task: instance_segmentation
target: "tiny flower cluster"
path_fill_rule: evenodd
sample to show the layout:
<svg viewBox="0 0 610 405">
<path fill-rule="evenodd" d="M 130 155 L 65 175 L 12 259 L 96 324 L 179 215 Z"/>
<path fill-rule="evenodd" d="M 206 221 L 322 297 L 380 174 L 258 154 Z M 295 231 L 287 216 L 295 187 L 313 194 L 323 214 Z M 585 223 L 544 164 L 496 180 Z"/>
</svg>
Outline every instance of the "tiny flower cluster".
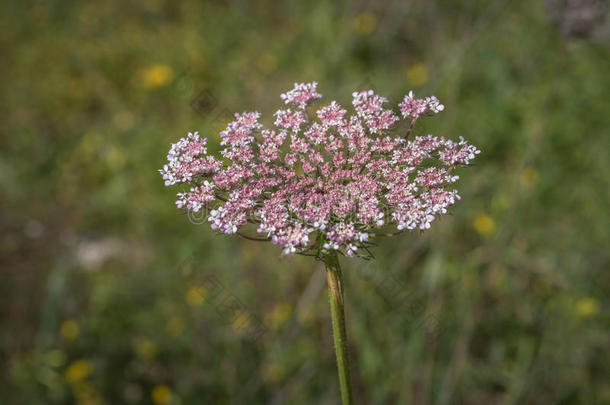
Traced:
<svg viewBox="0 0 610 405">
<path fill-rule="evenodd" d="M 427 97 L 423 99 L 415 97 L 411 90 L 404 98 L 403 102 L 398 105 L 404 118 L 411 117 L 416 119 L 428 112 L 431 112 L 435 114 L 444 110 L 444 107 L 435 96 Z"/>
<path fill-rule="evenodd" d="M 321 107 L 312 116 L 307 112 L 312 103 L 322 97 L 317 91 L 317 83 L 295 84 L 293 89 L 280 96 L 288 107 L 275 112 L 274 128 L 263 128 L 258 111 L 235 114 L 235 118 L 221 134 L 221 159 L 207 154 L 206 139 L 193 133 L 173 144 L 168 154 L 168 163 L 160 170 L 166 185 L 189 184 L 189 190 L 178 194 L 177 207 L 196 212 L 209 208 L 208 220 L 213 229 L 226 234 L 236 234 L 253 239 L 245 234 L 250 228 L 263 236 L 256 240 L 267 240 L 282 247 L 285 254 L 295 253 L 319 255 L 329 251 L 338 251 L 350 256 L 368 257 L 369 238 L 380 227 L 395 226 L 398 231 L 429 228 L 434 219 L 446 212 L 461 197 L 451 186 L 460 178 L 452 172 L 456 167 L 468 165 L 480 151 L 461 137 L 458 142 L 430 135 L 407 138 L 416 120 L 429 113 L 437 113 L 445 109 L 436 97 L 416 98 L 411 91 L 398 106 L 403 118 L 410 120 L 409 130 L 402 136 L 389 136 L 400 120 L 399 115 L 384 105 L 389 101 L 370 90 L 353 93 L 353 116 L 336 101 Z"/>
</svg>

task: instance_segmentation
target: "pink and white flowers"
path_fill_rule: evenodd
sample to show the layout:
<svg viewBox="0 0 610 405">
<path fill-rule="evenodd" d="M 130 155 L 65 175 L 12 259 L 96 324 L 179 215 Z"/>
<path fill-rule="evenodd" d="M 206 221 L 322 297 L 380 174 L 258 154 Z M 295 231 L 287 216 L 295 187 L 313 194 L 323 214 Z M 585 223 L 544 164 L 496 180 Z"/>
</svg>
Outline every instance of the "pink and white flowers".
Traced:
<svg viewBox="0 0 610 405">
<path fill-rule="evenodd" d="M 379 227 L 392 226 L 399 230 L 428 229 L 435 218 L 445 213 L 460 197 L 452 187 L 459 177 L 451 172 L 458 166 L 467 166 L 480 151 L 460 137 L 458 142 L 430 135 L 407 139 L 415 121 L 425 115 L 435 114 L 445 109 L 436 97 L 416 98 L 411 91 L 398 106 L 401 114 L 410 124 L 402 135 L 390 135 L 398 130 L 400 118 L 393 110 L 383 106 L 389 101 L 371 90 L 353 93 L 354 114 L 350 115 L 336 100 L 309 114 L 312 103 L 321 97 L 315 83 L 295 84 L 295 88 L 280 96 L 289 107 L 275 112 L 275 128 L 264 128 L 259 121 L 261 114 L 257 112 L 236 113 L 235 118 L 220 135 L 223 148 L 218 158 L 207 154 L 206 139 L 192 132 L 172 146 L 168 154 L 168 163 L 160 170 L 166 185 L 189 184 L 189 190 L 178 194 L 177 207 L 193 211 L 208 210 L 211 227 L 220 232 L 245 236 L 247 232 L 258 232 L 262 238 L 282 247 L 284 252 L 317 255 L 330 251 L 338 251 L 350 256 L 368 256 L 369 239 Z"/>
</svg>

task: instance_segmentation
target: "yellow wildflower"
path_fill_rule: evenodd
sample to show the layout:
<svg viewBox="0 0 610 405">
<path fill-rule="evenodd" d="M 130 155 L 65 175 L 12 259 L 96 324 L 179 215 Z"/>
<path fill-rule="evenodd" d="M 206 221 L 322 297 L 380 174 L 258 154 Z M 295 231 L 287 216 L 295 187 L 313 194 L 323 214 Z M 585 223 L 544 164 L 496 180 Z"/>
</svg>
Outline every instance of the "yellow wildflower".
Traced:
<svg viewBox="0 0 610 405">
<path fill-rule="evenodd" d="M 407 71 L 407 78 L 410 83 L 415 86 L 421 86 L 428 82 L 429 74 L 428 68 L 422 63 L 418 63 L 411 66 Z"/>
<path fill-rule="evenodd" d="M 151 397 L 154 403 L 161 405 L 169 404 L 172 399 L 172 392 L 168 386 L 164 385 L 158 385 L 153 388 L 151 393 Z"/>
<path fill-rule="evenodd" d="M 198 306 L 202 304 L 205 300 L 207 295 L 207 290 L 202 286 L 194 286 L 189 288 L 186 295 L 186 300 L 189 305 L 194 306 Z"/>
<path fill-rule="evenodd" d="M 593 316 L 599 313 L 599 305 L 598 301 L 591 297 L 587 297 L 581 299 L 576 302 L 575 310 L 577 315 L 581 318 L 588 318 Z"/>
<path fill-rule="evenodd" d="M 231 326 L 234 331 L 238 333 L 245 333 L 250 325 L 250 316 L 248 312 L 239 309 L 233 317 L 231 321 Z"/>
<path fill-rule="evenodd" d="M 72 340 L 76 338 L 78 335 L 80 330 L 78 325 L 76 321 L 72 320 L 65 320 L 60 326 L 60 332 L 62 336 L 63 337 L 68 340 Z"/>
<path fill-rule="evenodd" d="M 69 365 L 65 372 L 65 376 L 66 380 L 70 383 L 76 383 L 81 381 L 85 379 L 91 375 L 94 370 L 94 366 L 89 360 L 81 359 L 74 362 Z"/>
<path fill-rule="evenodd" d="M 148 67 L 143 70 L 140 75 L 140 81 L 143 87 L 148 88 L 157 88 L 162 87 L 168 84 L 172 81 L 174 75 L 173 70 L 169 66 L 162 64 L 156 64 Z"/>
<path fill-rule="evenodd" d="M 480 234 L 484 236 L 488 236 L 494 233 L 496 226 L 495 222 L 492 217 L 486 214 L 479 214 L 473 222 L 473 226 L 476 231 Z"/>
</svg>

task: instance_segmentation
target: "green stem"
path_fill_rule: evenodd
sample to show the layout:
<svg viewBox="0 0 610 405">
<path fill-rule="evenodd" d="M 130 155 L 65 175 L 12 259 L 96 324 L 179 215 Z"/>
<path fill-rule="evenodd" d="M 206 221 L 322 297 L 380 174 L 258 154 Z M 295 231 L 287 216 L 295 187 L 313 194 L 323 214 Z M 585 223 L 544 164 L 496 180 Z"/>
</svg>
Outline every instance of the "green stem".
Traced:
<svg viewBox="0 0 610 405">
<path fill-rule="evenodd" d="M 342 276 L 338 258 L 335 252 L 325 258 L 331 310 L 334 341 L 339 378 L 342 401 L 342 405 L 352 405 L 352 399 L 349 368 L 349 363 L 347 345 L 347 338 L 345 326 L 343 286 Z"/>
</svg>

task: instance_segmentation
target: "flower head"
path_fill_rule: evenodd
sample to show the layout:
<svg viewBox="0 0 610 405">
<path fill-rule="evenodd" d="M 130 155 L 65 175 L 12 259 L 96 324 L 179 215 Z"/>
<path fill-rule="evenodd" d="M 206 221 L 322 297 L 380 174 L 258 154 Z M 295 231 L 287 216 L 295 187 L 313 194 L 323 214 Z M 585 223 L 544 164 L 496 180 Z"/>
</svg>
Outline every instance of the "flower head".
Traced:
<svg viewBox="0 0 610 405">
<path fill-rule="evenodd" d="M 220 169 L 221 165 L 214 157 L 207 155 L 206 138 L 200 138 L 198 132 L 193 133 L 189 133 L 186 138 L 182 138 L 176 143 L 172 145 L 167 156 L 168 162 L 160 171 L 167 187 L 179 183 L 183 183 L 190 182 L 194 179 L 203 175 L 213 173 Z"/>
<path fill-rule="evenodd" d="M 293 89 L 287 92 L 280 95 L 281 99 L 287 104 L 292 104 L 297 106 L 301 109 L 304 109 L 308 103 L 312 100 L 321 98 L 323 96 L 317 92 L 317 82 L 313 82 L 311 83 L 295 83 Z"/>
<path fill-rule="evenodd" d="M 428 112 L 431 112 L 435 114 L 444 110 L 444 105 L 440 103 L 438 99 L 434 96 L 423 98 L 425 99 L 416 98 L 411 90 L 404 98 L 403 102 L 399 104 L 400 111 L 404 118 L 411 117 L 416 119 Z"/>
<path fill-rule="evenodd" d="M 368 256 L 369 239 L 379 227 L 395 227 L 398 231 L 430 228 L 432 222 L 460 198 L 453 185 L 460 178 L 452 172 L 457 166 L 466 166 L 481 152 L 462 138 L 457 142 L 432 135 L 409 138 L 395 134 L 400 117 L 392 110 L 384 107 L 388 100 L 372 91 L 354 92 L 352 103 L 355 113 L 351 114 L 335 101 L 320 108 L 313 114 L 306 113 L 311 103 L 321 97 L 315 83 L 296 84 L 293 89 L 281 95 L 282 100 L 293 107 L 275 111 L 275 128 L 263 128 L 258 111 L 235 114 L 235 118 L 221 134 L 221 159 L 207 154 L 206 141 L 196 133 L 190 134 L 171 147 L 166 165 L 160 170 L 166 185 L 189 184 L 189 189 L 178 194 L 177 207 L 197 212 L 206 209 L 213 230 L 228 234 L 259 233 L 258 239 L 267 240 L 281 247 L 285 254 L 295 253 L 320 255 L 330 251 L 338 251 L 350 256 Z M 445 109 L 436 97 L 417 98 L 410 92 L 398 106 L 402 117 L 410 121 L 409 134 L 415 120 L 429 113 L 437 113 Z"/>
</svg>

